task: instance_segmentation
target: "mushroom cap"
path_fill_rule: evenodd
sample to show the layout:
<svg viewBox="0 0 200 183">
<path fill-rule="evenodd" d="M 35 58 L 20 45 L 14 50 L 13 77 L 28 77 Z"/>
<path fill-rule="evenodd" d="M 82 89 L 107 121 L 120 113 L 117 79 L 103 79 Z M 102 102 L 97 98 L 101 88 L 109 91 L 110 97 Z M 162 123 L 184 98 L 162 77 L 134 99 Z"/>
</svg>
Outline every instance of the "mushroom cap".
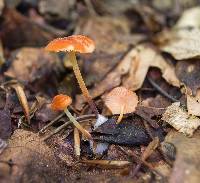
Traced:
<svg viewBox="0 0 200 183">
<path fill-rule="evenodd" d="M 124 110 L 123 112 L 124 114 L 134 112 L 138 102 L 138 98 L 136 94 L 132 91 L 127 89 L 124 87 L 116 87 L 109 93 L 108 93 L 104 99 L 105 104 L 109 109 L 112 113 L 113 114 L 120 114 L 121 110 L 121 107 L 124 106 Z"/>
<path fill-rule="evenodd" d="M 50 51 L 56 52 L 65 51 L 69 52 L 72 51 L 82 53 L 90 53 L 94 51 L 95 47 L 94 41 L 88 37 L 81 35 L 73 35 L 71 36 L 60 38 L 55 39 L 48 44 L 45 48 L 45 50 Z"/>
<path fill-rule="evenodd" d="M 67 96 L 68 95 L 58 94 L 60 95 L 56 95 L 53 99 L 51 105 L 51 109 L 55 111 L 60 111 L 66 109 L 72 102 L 72 101 L 71 97 Z"/>
</svg>

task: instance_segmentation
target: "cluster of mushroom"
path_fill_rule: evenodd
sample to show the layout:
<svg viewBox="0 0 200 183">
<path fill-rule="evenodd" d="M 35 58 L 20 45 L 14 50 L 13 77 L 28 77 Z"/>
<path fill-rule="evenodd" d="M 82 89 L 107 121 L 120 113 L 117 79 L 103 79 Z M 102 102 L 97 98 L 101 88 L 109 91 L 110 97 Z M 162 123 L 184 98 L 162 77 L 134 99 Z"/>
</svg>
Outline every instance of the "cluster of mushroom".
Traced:
<svg viewBox="0 0 200 183">
<path fill-rule="evenodd" d="M 100 115 L 94 102 L 91 97 L 85 84 L 78 65 L 76 57 L 76 52 L 83 53 L 90 53 L 94 51 L 95 47 L 94 41 L 87 37 L 82 35 L 74 35 L 66 37 L 54 39 L 46 46 L 45 50 L 49 51 L 58 52 L 68 52 L 69 59 L 73 67 L 73 70 L 83 95 L 88 103 L 90 107 L 96 116 L 97 120 L 102 122 L 102 117 L 104 122 L 107 119 Z M 133 92 L 123 87 L 117 87 L 110 92 L 104 99 L 105 104 L 108 108 L 113 114 L 120 114 L 116 123 L 120 123 L 123 117 L 123 114 L 130 113 L 134 111 L 137 105 L 138 101 L 137 95 Z M 76 120 L 71 114 L 67 108 L 72 102 L 72 100 L 69 96 L 60 94 L 54 97 L 51 106 L 53 110 L 63 110 L 70 120 L 79 131 L 88 139 L 92 139 L 91 134 L 79 124 Z"/>
</svg>

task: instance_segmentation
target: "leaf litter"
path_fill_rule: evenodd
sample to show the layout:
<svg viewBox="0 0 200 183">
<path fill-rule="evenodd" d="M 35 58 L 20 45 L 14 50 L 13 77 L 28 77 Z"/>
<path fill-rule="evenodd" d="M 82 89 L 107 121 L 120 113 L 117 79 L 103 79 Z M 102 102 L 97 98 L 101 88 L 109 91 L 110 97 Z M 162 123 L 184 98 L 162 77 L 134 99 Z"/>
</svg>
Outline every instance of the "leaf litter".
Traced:
<svg viewBox="0 0 200 183">
<path fill-rule="evenodd" d="M 199 8 L 195 1 L 191 0 L 189 4 L 177 0 L 176 7 L 172 1 L 165 3 L 159 0 L 150 2 L 129 1 L 125 3 L 121 0 L 115 2 L 101 1 L 77 1 L 71 0 L 64 5 L 58 4 L 55 0 L 51 0 L 47 7 L 47 1 L 34 2 L 28 1 L 7 2 L 2 6 L 0 38 L 2 43 L 0 76 L 0 97 L 1 101 L 0 110 L 1 123 L 0 140 L 0 164 L 1 168 L 0 177 L 7 181 L 28 181 L 42 182 L 48 178 L 49 182 L 65 181 L 70 182 L 79 180 L 84 182 L 107 182 L 111 180 L 115 182 L 138 181 L 164 181 L 177 182 L 177 178 L 194 182 L 198 182 L 198 145 L 194 146 L 199 138 L 199 81 L 198 77 L 199 59 L 198 41 L 199 27 Z M 91 37 L 96 42 L 96 50 L 93 54 L 78 55 L 79 64 L 91 96 L 94 100 L 103 120 L 100 126 L 96 124 L 95 116 L 81 95 L 72 72 L 72 68 L 68 63 L 68 58 L 61 53 L 57 55 L 45 52 L 42 47 L 55 37 L 67 36 L 73 34 L 82 34 Z M 105 106 L 103 100 L 115 87 L 124 87 L 136 93 L 138 100 L 134 112 L 124 114 L 120 124 L 115 124 L 120 114 L 111 114 Z M 78 121 L 92 134 L 93 140 L 88 142 L 71 124 L 66 117 L 59 113 L 52 112 L 49 107 L 52 97 L 61 92 L 70 95 L 75 99 L 69 110 Z M 31 124 L 21 125 L 22 130 L 16 130 L 19 121 L 24 122 L 25 116 Z M 18 95 L 9 87 L 13 85 Z M 188 154 L 182 149 L 189 149 Z M 172 103 L 174 99 L 180 103 Z M 13 83 L 11 79 L 16 79 Z"/>
</svg>

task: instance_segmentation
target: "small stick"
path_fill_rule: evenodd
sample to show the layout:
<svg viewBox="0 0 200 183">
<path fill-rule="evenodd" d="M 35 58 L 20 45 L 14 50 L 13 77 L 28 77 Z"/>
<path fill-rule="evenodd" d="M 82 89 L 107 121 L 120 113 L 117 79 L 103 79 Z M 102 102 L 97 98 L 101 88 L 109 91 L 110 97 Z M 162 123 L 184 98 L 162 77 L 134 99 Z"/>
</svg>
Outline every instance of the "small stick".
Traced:
<svg viewBox="0 0 200 183">
<path fill-rule="evenodd" d="M 161 173 L 154 169 L 154 167 L 149 163 L 144 160 L 143 160 L 139 157 L 133 152 L 129 150 L 128 151 L 124 150 L 121 146 L 117 146 L 119 150 L 120 150 L 127 155 L 133 157 L 134 159 L 137 163 L 141 163 L 147 167 L 154 173 L 158 175 L 164 179 L 165 179 L 165 176 L 161 174 Z"/>
<path fill-rule="evenodd" d="M 170 95 L 165 91 L 155 82 L 151 79 L 152 78 L 147 77 L 148 80 L 151 85 L 161 94 L 172 101 L 173 102 L 178 102 L 180 101 L 176 99 Z"/>
<path fill-rule="evenodd" d="M 88 139 L 92 140 L 92 135 L 88 132 L 90 131 L 88 131 L 80 125 L 80 124 L 76 119 L 70 112 L 67 107 L 64 109 L 64 111 L 65 113 L 70 120 L 77 129 Z"/>
<path fill-rule="evenodd" d="M 158 137 L 157 137 L 153 139 L 146 148 L 144 152 L 142 153 L 141 160 L 145 161 L 154 151 L 158 146 L 159 145 L 159 141 Z M 132 174 L 133 177 L 137 174 L 142 165 L 142 162 L 140 162 L 135 168 Z"/>
<path fill-rule="evenodd" d="M 79 160 L 80 154 L 80 136 L 79 132 L 77 128 L 74 128 L 74 146 L 75 154 L 78 158 Z"/>
<path fill-rule="evenodd" d="M 65 122 L 63 125 L 62 125 L 54 130 L 53 132 L 46 136 L 43 140 L 45 141 L 54 135 L 60 132 L 61 130 L 65 128 L 73 122 L 70 121 Z M 94 118 L 95 120 L 96 116 L 97 115 L 91 114 L 89 115 L 84 115 L 76 118 L 76 120 L 80 122 L 88 119 L 93 119 Z"/>
<path fill-rule="evenodd" d="M 65 115 L 64 111 L 63 113 L 59 115 L 46 125 L 38 132 L 40 133 L 44 133 L 47 128 L 51 126 L 61 118 Z"/>
<path fill-rule="evenodd" d="M 90 14 L 90 15 L 95 16 L 98 14 L 96 12 L 91 1 L 89 0 L 84 0 Z"/>
</svg>

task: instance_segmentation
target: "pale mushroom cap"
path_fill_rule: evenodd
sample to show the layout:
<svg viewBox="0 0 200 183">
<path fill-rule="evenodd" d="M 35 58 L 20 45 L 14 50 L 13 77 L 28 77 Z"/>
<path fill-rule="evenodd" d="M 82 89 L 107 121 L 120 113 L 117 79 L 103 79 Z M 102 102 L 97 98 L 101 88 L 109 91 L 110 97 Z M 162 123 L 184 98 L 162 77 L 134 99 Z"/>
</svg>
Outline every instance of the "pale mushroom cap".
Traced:
<svg viewBox="0 0 200 183">
<path fill-rule="evenodd" d="M 67 108 L 72 102 L 72 101 L 71 97 L 67 96 L 68 95 L 58 94 L 60 95 L 56 95 L 53 99 L 51 105 L 52 110 L 57 111 L 61 111 Z"/>
<path fill-rule="evenodd" d="M 112 113 L 113 114 L 120 114 L 121 110 L 121 107 L 124 106 L 124 114 L 134 112 L 136 107 L 138 103 L 138 98 L 136 94 L 130 90 L 129 90 L 124 87 L 116 87 L 108 94 L 106 96 L 104 100 L 105 104 L 109 109 Z"/>
<path fill-rule="evenodd" d="M 60 38 L 55 39 L 48 44 L 45 48 L 45 50 L 49 51 L 58 52 L 63 51 L 68 52 L 72 51 L 82 53 L 90 53 L 94 51 L 95 47 L 94 41 L 88 37 L 81 35 L 73 35 L 71 36 Z"/>
</svg>

